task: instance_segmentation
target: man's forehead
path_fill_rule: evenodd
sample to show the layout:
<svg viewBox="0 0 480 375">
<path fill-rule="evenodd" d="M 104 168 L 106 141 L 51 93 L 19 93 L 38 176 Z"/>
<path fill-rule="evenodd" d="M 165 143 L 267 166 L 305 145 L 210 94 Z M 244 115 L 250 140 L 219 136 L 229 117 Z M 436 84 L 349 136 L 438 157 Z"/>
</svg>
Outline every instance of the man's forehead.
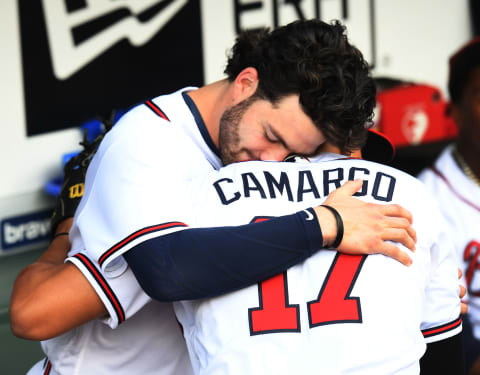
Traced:
<svg viewBox="0 0 480 375">
<path fill-rule="evenodd" d="M 281 114 L 280 120 L 286 120 L 281 122 L 281 126 L 277 125 L 273 125 L 283 138 L 285 142 L 292 146 L 302 144 L 309 148 L 311 153 L 325 141 L 322 132 L 316 126 L 313 121 L 303 110 L 303 108 L 300 103 L 298 94 L 293 94 L 283 98 L 279 103 L 277 107 Z"/>
</svg>

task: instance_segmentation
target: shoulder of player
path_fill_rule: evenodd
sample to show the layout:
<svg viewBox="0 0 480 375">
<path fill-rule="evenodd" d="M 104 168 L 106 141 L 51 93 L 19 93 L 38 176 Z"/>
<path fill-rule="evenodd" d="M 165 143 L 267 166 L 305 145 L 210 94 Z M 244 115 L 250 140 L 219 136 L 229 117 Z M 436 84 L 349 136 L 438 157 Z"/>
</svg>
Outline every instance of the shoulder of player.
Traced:
<svg viewBox="0 0 480 375">
<path fill-rule="evenodd" d="M 195 147 L 190 145 L 191 140 L 179 131 L 167 131 L 145 130 L 145 125 L 140 123 L 133 131 L 123 124 L 119 123 L 112 128 L 105 136 L 89 168 L 89 174 L 93 176 L 100 174 L 105 177 L 109 176 L 131 181 L 132 177 L 142 174 L 147 174 L 151 179 L 155 178 L 153 171 L 164 171 L 170 178 L 184 176 L 180 171 L 190 170 L 191 156 Z"/>
<path fill-rule="evenodd" d="M 144 126 L 151 126 L 155 129 L 164 129 L 168 130 L 177 128 L 180 122 L 185 122 L 185 116 L 190 114 L 190 110 L 186 101 L 186 97 L 185 92 L 197 89 L 194 87 L 186 87 L 172 93 L 161 95 L 156 97 L 147 99 L 133 107 L 118 121 L 122 124 L 128 124 L 135 127 L 139 127 L 139 119 Z"/>
<path fill-rule="evenodd" d="M 329 165 L 333 166 L 338 167 L 342 165 L 342 163 L 346 163 L 349 169 L 353 168 L 362 169 L 367 169 L 370 173 L 377 172 L 393 176 L 398 180 L 396 181 L 407 184 L 413 183 L 419 186 L 423 184 L 418 180 L 418 178 L 406 172 L 394 167 L 387 165 L 375 162 L 362 159 L 358 159 L 344 158 L 345 159 L 340 159 L 321 162 L 324 166 L 324 168 Z"/>
<path fill-rule="evenodd" d="M 103 147 L 115 144 L 119 145 L 126 151 L 133 149 L 134 150 L 141 148 L 144 151 L 151 149 L 158 151 L 164 150 L 168 152 L 186 148 L 183 144 L 191 142 L 190 138 L 185 133 L 183 127 L 161 117 L 156 115 L 144 105 L 138 105 L 125 114 L 115 125 L 102 142 Z"/>
<path fill-rule="evenodd" d="M 136 134 L 141 135 L 146 135 L 145 132 L 155 132 L 164 131 L 169 132 L 176 131 L 176 127 L 172 123 L 166 116 L 164 117 L 157 114 L 145 103 L 141 103 L 131 109 L 120 118 L 114 127 L 119 133 L 126 132 L 129 137 L 134 137 Z M 143 132 L 143 134 L 139 133 Z"/>
<path fill-rule="evenodd" d="M 358 159 L 350 159 L 349 168 L 364 168 L 368 170 L 368 175 L 374 179 L 381 175 L 394 178 L 395 180 L 395 186 L 394 203 L 400 203 L 408 209 L 412 211 L 423 211 L 436 210 L 437 205 L 432 194 L 423 182 L 416 177 L 406 172 L 390 166 L 370 161 Z"/>
</svg>

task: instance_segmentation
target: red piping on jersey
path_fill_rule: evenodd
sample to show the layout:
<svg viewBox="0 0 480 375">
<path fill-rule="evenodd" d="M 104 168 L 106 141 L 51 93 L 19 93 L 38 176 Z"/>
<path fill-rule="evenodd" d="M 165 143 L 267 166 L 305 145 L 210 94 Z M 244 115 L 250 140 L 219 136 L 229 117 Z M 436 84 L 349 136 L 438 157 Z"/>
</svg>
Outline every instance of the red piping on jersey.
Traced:
<svg viewBox="0 0 480 375">
<path fill-rule="evenodd" d="M 100 285 L 103 291 L 109 298 L 118 316 L 119 324 L 125 320 L 125 315 L 119 301 L 111 289 L 100 274 L 97 269 L 85 255 L 79 253 L 73 256 L 81 260 L 83 264 L 87 267 L 94 277 L 99 285 Z"/>
<path fill-rule="evenodd" d="M 169 118 L 166 115 L 157 105 L 150 100 L 148 100 L 144 102 L 149 108 L 159 116 L 166 120 L 170 122 Z"/>
<path fill-rule="evenodd" d="M 46 375 L 48 375 L 50 373 L 52 365 L 49 359 L 48 362 L 47 362 L 45 370 L 43 374 Z"/>
<path fill-rule="evenodd" d="M 425 338 L 436 335 L 453 329 L 457 327 L 461 324 L 462 320 L 461 316 L 458 319 L 450 323 L 448 323 L 442 326 L 438 327 L 431 328 L 426 330 L 422 330 L 422 333 Z"/>
<path fill-rule="evenodd" d="M 463 197 L 461 194 L 456 191 L 452 185 L 444 175 L 434 166 L 430 167 L 430 168 L 437 176 L 441 178 L 455 195 L 461 200 L 475 209 L 479 211 L 480 211 L 480 207 L 476 205 L 472 202 Z"/>
<path fill-rule="evenodd" d="M 189 225 L 179 222 L 171 222 L 167 223 L 156 225 L 150 227 L 144 228 L 130 235 L 116 244 L 104 253 L 101 256 L 98 261 L 101 267 L 105 260 L 126 245 L 130 242 L 143 235 L 153 232 L 175 227 L 186 227 Z"/>
<path fill-rule="evenodd" d="M 463 260 L 469 263 L 465 272 L 465 277 L 467 284 L 467 289 L 469 289 L 474 275 L 474 273 L 477 269 L 478 265 L 478 260 L 480 256 L 480 244 L 475 241 L 470 241 L 464 251 Z M 479 292 L 470 291 L 468 292 L 472 295 L 478 296 Z M 472 259 L 470 259 L 472 255 L 472 249 L 476 249 L 473 255 Z"/>
</svg>

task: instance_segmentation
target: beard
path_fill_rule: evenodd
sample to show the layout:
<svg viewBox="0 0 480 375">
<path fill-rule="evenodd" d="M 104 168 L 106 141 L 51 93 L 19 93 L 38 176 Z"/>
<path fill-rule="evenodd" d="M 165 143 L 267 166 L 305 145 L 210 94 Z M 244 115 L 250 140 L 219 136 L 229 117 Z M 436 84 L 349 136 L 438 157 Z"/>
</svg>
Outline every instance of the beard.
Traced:
<svg viewBox="0 0 480 375">
<path fill-rule="evenodd" d="M 240 138 L 239 133 L 240 123 L 244 114 L 256 99 L 255 97 L 251 97 L 225 110 L 220 119 L 219 130 L 219 148 L 222 164 L 227 165 L 239 161 L 240 147 Z"/>
</svg>

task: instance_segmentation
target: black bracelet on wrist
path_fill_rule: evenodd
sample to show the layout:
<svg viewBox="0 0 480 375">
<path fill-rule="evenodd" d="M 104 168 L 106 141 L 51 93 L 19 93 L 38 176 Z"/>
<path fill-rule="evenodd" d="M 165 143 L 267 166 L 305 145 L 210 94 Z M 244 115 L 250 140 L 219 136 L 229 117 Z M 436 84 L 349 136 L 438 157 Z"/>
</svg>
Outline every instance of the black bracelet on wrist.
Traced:
<svg viewBox="0 0 480 375">
<path fill-rule="evenodd" d="M 343 238 L 344 230 L 343 220 L 337 210 L 330 206 L 326 205 L 321 205 L 321 206 L 326 208 L 333 213 L 334 216 L 336 220 L 337 226 L 337 234 L 335 239 L 333 243 L 330 247 L 335 248 L 337 248 L 340 244 Z"/>
<path fill-rule="evenodd" d="M 70 232 L 61 232 L 57 233 L 53 236 L 52 241 L 56 238 L 60 236 L 67 235 L 68 237 L 69 233 Z"/>
</svg>

